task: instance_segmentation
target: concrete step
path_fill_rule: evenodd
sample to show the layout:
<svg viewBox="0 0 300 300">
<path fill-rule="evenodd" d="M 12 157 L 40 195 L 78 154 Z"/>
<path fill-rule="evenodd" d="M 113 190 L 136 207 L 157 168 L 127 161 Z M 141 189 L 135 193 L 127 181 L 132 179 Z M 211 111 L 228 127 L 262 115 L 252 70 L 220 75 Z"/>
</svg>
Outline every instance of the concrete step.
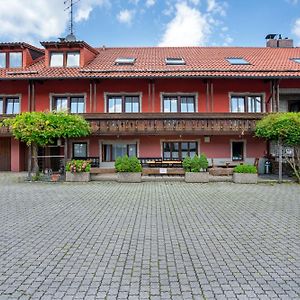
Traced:
<svg viewBox="0 0 300 300">
<path fill-rule="evenodd" d="M 142 182 L 180 182 L 184 181 L 184 176 L 142 176 Z"/>
</svg>

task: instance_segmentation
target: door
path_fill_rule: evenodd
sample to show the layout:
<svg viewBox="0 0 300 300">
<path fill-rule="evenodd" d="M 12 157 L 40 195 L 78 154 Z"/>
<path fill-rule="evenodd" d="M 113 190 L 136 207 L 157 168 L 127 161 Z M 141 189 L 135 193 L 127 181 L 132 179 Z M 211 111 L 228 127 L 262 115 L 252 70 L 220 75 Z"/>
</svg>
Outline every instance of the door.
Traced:
<svg viewBox="0 0 300 300">
<path fill-rule="evenodd" d="M 11 139 L 9 138 L 0 138 L 0 171 L 10 171 L 11 169 Z"/>
</svg>

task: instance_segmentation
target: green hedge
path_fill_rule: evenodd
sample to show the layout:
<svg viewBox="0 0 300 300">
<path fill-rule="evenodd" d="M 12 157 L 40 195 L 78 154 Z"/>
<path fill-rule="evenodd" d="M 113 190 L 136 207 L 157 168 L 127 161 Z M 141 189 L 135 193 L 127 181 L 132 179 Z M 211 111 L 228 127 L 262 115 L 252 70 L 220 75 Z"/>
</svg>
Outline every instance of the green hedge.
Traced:
<svg viewBox="0 0 300 300">
<path fill-rule="evenodd" d="M 257 173 L 257 170 L 255 166 L 251 165 L 243 164 L 244 165 L 239 165 L 234 168 L 234 172 L 237 173 L 253 173 L 253 174 Z"/>
<path fill-rule="evenodd" d="M 115 168 L 117 172 L 131 172 L 129 173 L 136 172 L 142 172 L 142 167 L 141 163 L 137 157 L 135 156 L 129 157 L 126 155 L 127 156 L 119 157 L 117 158 L 115 162 Z"/>
<path fill-rule="evenodd" d="M 208 167 L 208 161 L 205 154 L 204 153 L 199 156 L 196 155 L 192 158 L 188 156 L 184 158 L 183 163 L 183 167 L 186 172 L 195 172 L 206 171 Z"/>
</svg>

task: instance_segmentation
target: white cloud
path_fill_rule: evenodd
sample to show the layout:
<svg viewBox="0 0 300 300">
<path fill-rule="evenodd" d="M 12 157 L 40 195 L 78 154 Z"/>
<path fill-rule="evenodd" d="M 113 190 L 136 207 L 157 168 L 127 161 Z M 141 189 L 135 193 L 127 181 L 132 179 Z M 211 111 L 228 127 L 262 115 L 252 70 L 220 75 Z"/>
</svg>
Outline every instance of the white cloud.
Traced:
<svg viewBox="0 0 300 300">
<path fill-rule="evenodd" d="M 218 14 L 222 16 L 224 16 L 226 15 L 226 11 L 227 3 L 223 1 L 224 2 L 219 2 L 216 0 L 207 0 L 207 12 L 209 13 L 213 13 Z"/>
<path fill-rule="evenodd" d="M 210 26 L 205 16 L 200 11 L 195 8 L 190 7 L 186 2 L 181 2 L 176 4 L 176 11 L 175 16 L 167 25 L 166 30 L 158 46 L 193 46 L 200 45 L 205 43 L 210 32 Z"/>
<path fill-rule="evenodd" d="M 146 0 L 146 6 L 149 7 L 154 6 L 156 2 L 156 0 Z"/>
<path fill-rule="evenodd" d="M 292 29 L 292 33 L 296 35 L 296 37 L 300 39 L 300 18 L 298 18 L 295 22 Z"/>
<path fill-rule="evenodd" d="M 200 0 L 189 0 L 190 2 L 191 3 L 195 5 L 199 5 L 200 4 Z"/>
<path fill-rule="evenodd" d="M 77 7 L 75 17 L 75 21 L 77 22 L 86 20 L 89 18 L 90 14 L 95 7 L 109 6 L 110 4 L 109 0 L 82 0 L 76 4 Z"/>
<path fill-rule="evenodd" d="M 10 41 L 26 41 L 35 43 L 40 39 L 47 39 L 51 37 L 59 37 L 65 31 L 68 21 L 67 12 L 64 11 L 64 3 L 60 0 L 51 0 L 53 1 L 43 0 L 36 1 L 28 0 L 0 0 L 0 18 L 1 22 L 0 31 L 0 37 Z"/>
<path fill-rule="evenodd" d="M 294 5 L 298 4 L 299 0 L 287 0 L 285 1 L 291 4 Z"/>
<path fill-rule="evenodd" d="M 118 15 L 117 16 L 118 21 L 121 23 L 127 24 L 130 25 L 132 21 L 134 15 L 134 11 L 132 10 L 125 9 L 121 11 L 120 11 Z"/>
</svg>

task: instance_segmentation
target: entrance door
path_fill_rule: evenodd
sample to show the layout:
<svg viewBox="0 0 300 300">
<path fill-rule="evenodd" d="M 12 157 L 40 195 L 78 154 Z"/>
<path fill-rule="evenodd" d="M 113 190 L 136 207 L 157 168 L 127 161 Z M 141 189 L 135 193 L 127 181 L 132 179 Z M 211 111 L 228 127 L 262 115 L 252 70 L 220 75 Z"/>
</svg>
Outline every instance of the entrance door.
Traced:
<svg viewBox="0 0 300 300">
<path fill-rule="evenodd" d="M 11 139 L 9 138 L 0 138 L 0 171 L 10 171 L 11 169 Z"/>
</svg>

